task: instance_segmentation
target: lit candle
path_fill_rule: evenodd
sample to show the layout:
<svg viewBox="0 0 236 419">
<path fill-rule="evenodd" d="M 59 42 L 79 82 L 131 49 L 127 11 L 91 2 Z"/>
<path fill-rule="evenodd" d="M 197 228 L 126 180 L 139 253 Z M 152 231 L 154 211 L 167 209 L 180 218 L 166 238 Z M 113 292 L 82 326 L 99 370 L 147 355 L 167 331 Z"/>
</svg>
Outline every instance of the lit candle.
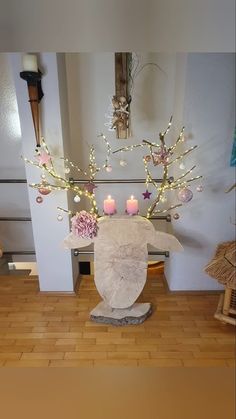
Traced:
<svg viewBox="0 0 236 419">
<path fill-rule="evenodd" d="M 112 196 L 108 195 L 107 199 L 104 200 L 104 206 L 103 204 L 104 213 L 107 215 L 111 215 L 116 213 L 116 209 L 115 200 L 110 197 Z"/>
<path fill-rule="evenodd" d="M 126 202 L 126 211 L 129 215 L 133 215 L 138 214 L 138 200 L 133 198 L 135 197 L 132 195 Z"/>
<path fill-rule="evenodd" d="M 38 72 L 37 56 L 32 54 L 26 54 L 24 55 L 23 56 L 22 62 L 23 66 L 23 71 L 27 71 Z"/>
</svg>

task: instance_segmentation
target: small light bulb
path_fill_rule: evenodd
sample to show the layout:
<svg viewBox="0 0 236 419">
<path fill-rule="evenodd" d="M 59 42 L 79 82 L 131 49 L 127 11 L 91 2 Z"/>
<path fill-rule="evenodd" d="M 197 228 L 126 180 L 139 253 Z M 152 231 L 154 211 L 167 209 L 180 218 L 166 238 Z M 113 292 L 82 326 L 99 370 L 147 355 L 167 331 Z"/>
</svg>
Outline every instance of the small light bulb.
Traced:
<svg viewBox="0 0 236 419">
<path fill-rule="evenodd" d="M 183 162 L 181 162 L 179 166 L 180 169 L 183 170 L 185 169 L 185 166 Z"/>
<path fill-rule="evenodd" d="M 58 222 L 59 221 L 62 221 L 63 219 L 63 217 L 60 213 L 57 217 Z"/>
</svg>

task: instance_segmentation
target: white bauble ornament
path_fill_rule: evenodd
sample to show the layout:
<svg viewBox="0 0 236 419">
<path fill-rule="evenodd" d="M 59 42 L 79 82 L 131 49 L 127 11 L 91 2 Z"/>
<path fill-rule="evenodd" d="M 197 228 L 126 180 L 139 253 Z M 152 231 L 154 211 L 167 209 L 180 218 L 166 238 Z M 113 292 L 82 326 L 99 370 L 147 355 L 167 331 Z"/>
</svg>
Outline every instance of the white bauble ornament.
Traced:
<svg viewBox="0 0 236 419">
<path fill-rule="evenodd" d="M 112 170 L 112 166 L 111 165 L 107 165 L 105 169 L 109 174 Z"/>
<path fill-rule="evenodd" d="M 197 192 L 202 192 L 203 190 L 203 186 L 202 185 L 198 185 L 196 188 Z"/>
<path fill-rule="evenodd" d="M 174 219 L 177 220 L 181 217 L 180 216 L 178 213 L 175 213 L 173 216 Z"/>
<path fill-rule="evenodd" d="M 68 167 L 65 168 L 65 173 L 68 174 L 70 173 L 70 168 Z"/>
<path fill-rule="evenodd" d="M 59 221 L 62 221 L 63 219 L 63 217 L 60 213 L 57 217 L 58 222 Z"/>
<path fill-rule="evenodd" d="M 119 163 L 121 165 L 119 166 L 125 167 L 127 165 L 127 161 L 122 159 L 121 159 Z"/>
<path fill-rule="evenodd" d="M 74 200 L 75 203 L 79 203 L 81 199 L 80 196 L 76 195 L 73 200 Z"/>
</svg>

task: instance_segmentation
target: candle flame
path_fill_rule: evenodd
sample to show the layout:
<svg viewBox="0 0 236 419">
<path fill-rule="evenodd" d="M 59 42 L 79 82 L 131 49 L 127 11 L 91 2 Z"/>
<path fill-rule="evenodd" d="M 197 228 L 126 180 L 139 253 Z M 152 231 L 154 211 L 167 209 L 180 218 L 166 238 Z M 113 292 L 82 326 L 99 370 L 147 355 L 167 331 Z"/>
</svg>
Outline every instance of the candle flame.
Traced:
<svg viewBox="0 0 236 419">
<path fill-rule="evenodd" d="M 111 199 L 111 195 L 108 195 L 107 199 L 110 200 Z"/>
<path fill-rule="evenodd" d="M 132 201 L 134 198 L 134 196 L 132 194 L 130 198 Z"/>
</svg>

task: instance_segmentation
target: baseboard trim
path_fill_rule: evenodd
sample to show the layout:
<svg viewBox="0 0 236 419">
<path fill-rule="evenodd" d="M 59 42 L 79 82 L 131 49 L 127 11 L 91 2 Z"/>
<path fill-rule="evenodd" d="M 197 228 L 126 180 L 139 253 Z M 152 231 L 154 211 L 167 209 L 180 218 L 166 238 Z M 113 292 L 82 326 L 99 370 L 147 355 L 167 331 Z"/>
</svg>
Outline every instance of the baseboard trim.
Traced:
<svg viewBox="0 0 236 419">
<path fill-rule="evenodd" d="M 58 296 L 74 296 L 76 295 L 75 291 L 39 291 L 39 295 L 45 296 L 43 295 Z"/>
<path fill-rule="evenodd" d="M 167 280 L 164 274 L 163 273 L 163 277 L 166 289 L 169 294 L 188 295 L 217 295 L 221 294 L 223 290 L 170 290 Z"/>
</svg>

